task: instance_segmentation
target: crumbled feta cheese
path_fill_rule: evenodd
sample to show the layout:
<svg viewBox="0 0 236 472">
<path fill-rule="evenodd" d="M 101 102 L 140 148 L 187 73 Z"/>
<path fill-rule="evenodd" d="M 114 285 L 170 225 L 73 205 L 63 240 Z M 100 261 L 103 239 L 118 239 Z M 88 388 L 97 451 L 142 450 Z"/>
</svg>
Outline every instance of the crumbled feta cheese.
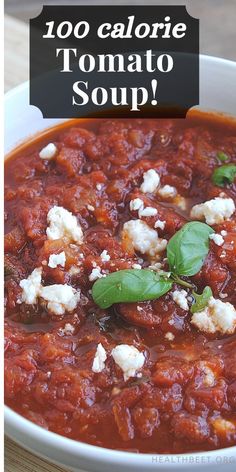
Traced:
<svg viewBox="0 0 236 472">
<path fill-rule="evenodd" d="M 111 354 L 114 360 L 118 366 L 122 369 L 125 381 L 131 377 L 135 376 L 137 371 L 143 367 L 145 360 L 144 354 L 137 349 L 133 346 L 128 345 L 124 344 L 121 344 L 112 349 Z"/>
<path fill-rule="evenodd" d="M 189 307 L 188 305 L 187 298 L 188 294 L 187 291 L 183 290 L 176 290 L 172 293 L 172 297 L 176 304 L 178 305 L 184 310 L 188 311 Z"/>
<path fill-rule="evenodd" d="M 228 297 L 228 294 L 226 293 L 220 292 L 219 295 L 219 297 L 223 299 Z"/>
<path fill-rule="evenodd" d="M 135 199 L 130 201 L 130 210 L 133 211 L 138 211 L 139 217 L 139 218 L 144 217 L 154 216 L 157 215 L 157 209 L 152 207 L 148 207 L 144 208 L 144 204 L 142 200 L 138 198 Z"/>
<path fill-rule="evenodd" d="M 132 266 L 133 269 L 141 270 L 142 268 L 142 266 L 140 264 L 134 263 Z"/>
<path fill-rule="evenodd" d="M 98 279 L 106 276 L 106 274 L 102 274 L 101 272 L 101 268 L 99 267 L 95 267 L 92 271 L 90 275 L 89 276 L 89 281 L 94 281 Z"/>
<path fill-rule="evenodd" d="M 76 274 L 80 273 L 80 268 L 74 265 L 70 267 L 69 271 L 69 275 L 71 276 L 78 275 Z"/>
<path fill-rule="evenodd" d="M 197 205 L 193 206 L 191 210 L 190 215 L 192 219 L 197 219 L 201 220 L 205 218 L 206 223 L 210 225 L 219 224 L 225 220 L 231 217 L 235 210 L 235 206 L 234 202 L 232 198 L 227 198 L 217 197 L 213 199 Z"/>
<path fill-rule="evenodd" d="M 55 268 L 59 265 L 60 265 L 65 268 L 66 256 L 64 251 L 58 254 L 51 254 L 49 258 L 48 266 L 51 268 Z"/>
<path fill-rule="evenodd" d="M 175 336 L 172 332 L 168 332 L 165 334 L 165 338 L 169 341 L 173 341 L 175 337 Z"/>
<path fill-rule="evenodd" d="M 190 322 L 197 327 L 201 331 L 209 333 L 214 333 L 218 332 L 221 334 L 233 334 L 235 330 L 236 326 L 236 311 L 233 305 L 227 302 L 226 303 L 212 297 L 208 300 L 208 305 L 202 311 L 194 313 Z"/>
<path fill-rule="evenodd" d="M 41 286 L 42 268 L 36 268 L 28 278 L 21 281 L 19 285 L 23 289 L 21 299 L 22 297 L 22 301 L 28 304 L 32 304 L 36 303 L 38 296 L 48 302 L 47 305 L 48 310 L 56 314 L 63 314 L 67 311 L 72 311 L 75 309 L 80 298 L 80 290 L 76 291 L 75 289 L 68 285 L 58 284 L 47 286 Z"/>
<path fill-rule="evenodd" d="M 36 303 L 38 297 L 40 292 L 41 287 L 42 269 L 43 268 L 37 268 L 33 270 L 33 272 L 27 277 L 29 278 L 21 280 L 19 284 L 23 291 L 22 290 L 21 300 L 27 304 L 32 304 Z"/>
<path fill-rule="evenodd" d="M 57 148 L 54 143 L 50 143 L 42 149 L 39 153 L 39 157 L 44 160 L 50 160 L 55 156 L 57 152 Z"/>
<path fill-rule="evenodd" d="M 222 252 L 220 256 L 220 258 L 225 258 L 226 256 L 226 251 L 225 250 L 223 251 Z"/>
<path fill-rule="evenodd" d="M 96 183 L 96 187 L 99 192 L 102 188 L 102 185 L 98 183 L 97 185 Z"/>
<path fill-rule="evenodd" d="M 224 240 L 221 234 L 213 233 L 209 235 L 209 239 L 213 240 L 216 245 L 221 246 L 224 244 Z"/>
<path fill-rule="evenodd" d="M 66 323 L 64 327 L 65 328 L 59 328 L 58 333 L 58 334 L 62 336 L 67 335 L 73 335 L 74 331 L 75 331 L 75 327 L 69 323 Z"/>
<path fill-rule="evenodd" d="M 67 237 L 71 240 L 76 242 L 81 243 L 83 238 L 83 235 L 81 227 L 76 218 L 73 214 L 64 208 L 57 206 L 53 206 L 49 211 L 47 216 L 47 220 L 50 226 L 46 229 L 46 233 L 49 240 L 54 240 L 62 238 Z"/>
<path fill-rule="evenodd" d="M 56 284 L 48 286 L 41 287 L 40 293 L 40 297 L 44 299 L 47 303 L 47 309 L 57 315 L 63 315 L 67 311 L 71 312 L 75 309 L 80 298 L 80 291 L 76 291 L 75 289 L 70 286 L 66 284 Z"/>
<path fill-rule="evenodd" d="M 107 355 L 105 350 L 101 343 L 99 343 L 97 347 L 97 348 L 93 362 L 92 369 L 93 372 L 98 373 L 102 371 L 105 367 L 105 362 L 107 358 Z"/>
<path fill-rule="evenodd" d="M 157 220 L 154 225 L 154 228 L 161 228 L 159 229 L 164 230 L 166 222 L 166 221 Z"/>
<path fill-rule="evenodd" d="M 159 189 L 158 193 L 164 198 L 173 198 L 177 195 L 177 191 L 175 187 L 169 185 L 165 185 Z"/>
<path fill-rule="evenodd" d="M 203 376 L 203 384 L 207 387 L 211 387 L 215 385 L 215 381 L 216 381 L 214 373 L 211 368 L 206 364 L 208 363 L 204 361 L 200 361 L 199 366 L 201 373 Z"/>
<path fill-rule="evenodd" d="M 95 210 L 94 206 L 93 206 L 89 204 L 88 203 L 87 208 L 88 210 L 92 212 L 96 211 Z"/>
<path fill-rule="evenodd" d="M 153 169 L 149 169 L 148 171 L 143 174 L 143 182 L 141 185 L 140 190 L 144 193 L 151 193 L 155 191 L 159 185 L 160 181 L 160 177 L 158 173 Z"/>
<path fill-rule="evenodd" d="M 143 209 L 140 209 L 139 212 L 139 217 L 146 217 L 153 216 L 157 215 L 157 209 L 152 207 L 147 207 Z"/>
<path fill-rule="evenodd" d="M 227 236 L 228 232 L 227 234 L 227 231 L 223 230 L 222 229 L 221 234 L 223 237 Z"/>
<path fill-rule="evenodd" d="M 110 255 L 109 255 L 107 250 L 103 250 L 100 256 L 100 257 L 102 261 L 102 262 L 106 262 L 110 260 Z"/>
<path fill-rule="evenodd" d="M 125 240 L 127 238 L 132 244 L 135 250 L 139 251 L 143 254 L 147 254 L 151 256 L 154 256 L 159 253 L 165 250 L 167 244 L 167 240 L 158 238 L 158 235 L 156 231 L 148 226 L 146 223 L 138 219 L 136 220 L 131 220 L 125 223 L 123 227 L 123 231 L 122 236 Z"/>
<path fill-rule="evenodd" d="M 133 211 L 137 211 L 144 208 L 144 204 L 142 200 L 140 198 L 136 198 L 132 200 L 131 199 L 129 206 L 130 204 L 130 210 Z"/>
</svg>

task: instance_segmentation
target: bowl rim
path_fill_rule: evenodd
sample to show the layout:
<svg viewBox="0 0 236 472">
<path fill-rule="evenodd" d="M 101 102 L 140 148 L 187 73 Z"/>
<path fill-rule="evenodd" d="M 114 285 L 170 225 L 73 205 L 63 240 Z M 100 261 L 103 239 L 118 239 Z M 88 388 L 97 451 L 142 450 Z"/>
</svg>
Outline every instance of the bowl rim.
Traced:
<svg viewBox="0 0 236 472">
<path fill-rule="evenodd" d="M 67 455 L 82 460 L 85 465 L 89 461 L 91 466 L 99 463 L 100 465 L 125 467 L 128 471 L 137 466 L 137 470 L 152 470 L 154 466 L 150 458 L 162 458 L 161 465 L 163 469 L 175 468 L 184 469 L 191 464 L 191 467 L 202 467 L 203 463 L 199 459 L 207 457 L 210 459 L 206 467 L 216 466 L 214 459 L 218 456 L 225 458 L 233 457 L 236 461 L 236 446 L 208 451 L 183 453 L 178 454 L 137 453 L 127 451 L 110 449 L 74 440 L 45 429 L 41 427 L 17 413 L 5 404 L 4 406 L 5 433 L 8 437 L 32 452 L 42 456 L 47 457 L 49 461 L 54 461 L 50 455 L 43 452 L 45 448 L 51 448 L 54 452 L 53 457 L 57 451 L 66 451 Z M 236 62 L 231 60 L 215 56 L 200 54 L 200 71 L 202 62 L 214 63 L 218 66 L 226 66 L 236 68 Z M 5 103 L 4 108 L 6 109 L 8 99 L 12 98 L 20 93 L 25 91 L 29 86 L 29 81 L 25 81 L 12 89 L 8 90 L 5 94 Z M 53 125 L 44 127 L 43 132 L 51 128 Z M 29 446 L 31 442 L 37 445 L 34 449 Z M 184 462 L 178 461 L 178 458 L 185 458 Z M 67 119 L 60 119 L 57 123 L 65 121 Z M 167 462 L 171 458 L 174 462 Z M 70 466 L 68 461 L 67 466 Z"/>
<path fill-rule="evenodd" d="M 19 435 L 27 434 L 31 439 L 31 441 L 38 441 L 40 446 L 46 444 L 56 450 L 66 450 L 68 455 L 74 455 L 85 460 L 89 459 L 90 461 L 95 463 L 99 462 L 111 465 L 127 466 L 127 460 L 132 461 L 132 466 L 138 463 L 138 466 L 146 466 L 146 471 L 148 465 L 154 467 L 150 460 L 153 457 L 159 457 L 163 458 L 163 462 L 162 466 L 165 466 L 165 459 L 170 458 L 174 460 L 178 458 L 184 457 L 187 462 L 178 461 L 172 465 L 181 469 L 189 465 L 190 461 L 195 458 L 205 458 L 206 456 L 211 459 L 207 465 L 210 466 L 215 465 L 214 459 L 216 456 L 236 458 L 236 446 L 208 451 L 183 453 L 178 454 L 137 453 L 126 451 L 109 449 L 68 438 L 43 428 L 20 415 L 5 405 L 5 422 L 8 426 L 6 435 L 27 449 L 27 445 L 19 439 Z M 202 466 L 201 460 L 196 462 L 191 462 L 191 466 Z M 16 434 L 10 432 L 11 427 Z M 168 462 L 165 467 L 169 467 Z"/>
</svg>

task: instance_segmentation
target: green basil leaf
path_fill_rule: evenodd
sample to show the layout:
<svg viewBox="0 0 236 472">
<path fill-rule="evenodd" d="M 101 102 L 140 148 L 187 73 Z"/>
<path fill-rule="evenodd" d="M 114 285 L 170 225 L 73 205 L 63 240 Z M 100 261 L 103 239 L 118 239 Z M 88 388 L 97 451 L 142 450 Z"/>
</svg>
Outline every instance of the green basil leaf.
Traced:
<svg viewBox="0 0 236 472">
<path fill-rule="evenodd" d="M 236 165 L 232 164 L 229 164 L 222 166 L 215 169 L 212 175 L 212 180 L 214 184 L 218 186 L 223 187 L 227 184 L 232 184 L 234 181 L 236 174 Z"/>
<path fill-rule="evenodd" d="M 92 288 L 92 296 L 95 303 L 101 308 L 107 308 L 116 303 L 127 302 L 135 302 L 156 299 L 163 295 L 171 289 L 173 282 L 163 275 L 160 276 L 159 274 L 147 269 L 129 269 L 125 270 L 121 270 L 108 275 L 106 277 L 98 279 L 94 284 Z"/>
<path fill-rule="evenodd" d="M 217 154 L 217 158 L 222 162 L 227 162 L 229 160 L 229 156 L 222 151 L 219 151 Z"/>
<path fill-rule="evenodd" d="M 207 224 L 196 221 L 194 221 L 184 225 L 169 241 L 167 248 L 167 256 L 170 268 L 173 274 L 181 276 L 193 276 L 200 270 L 209 251 L 209 235 L 215 231 Z"/>
<path fill-rule="evenodd" d="M 211 288 L 208 286 L 206 286 L 203 291 L 202 294 L 198 294 L 193 291 L 192 293 L 194 297 L 195 301 L 190 310 L 192 314 L 203 310 L 207 305 L 210 298 L 213 294 Z"/>
</svg>

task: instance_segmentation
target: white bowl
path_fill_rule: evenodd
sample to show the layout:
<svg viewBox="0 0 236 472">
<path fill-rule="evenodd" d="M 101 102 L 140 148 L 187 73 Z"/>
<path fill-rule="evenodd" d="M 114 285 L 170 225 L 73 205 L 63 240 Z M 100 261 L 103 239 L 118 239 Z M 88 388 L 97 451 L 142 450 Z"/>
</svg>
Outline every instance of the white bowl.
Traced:
<svg viewBox="0 0 236 472">
<path fill-rule="evenodd" d="M 190 472 L 194 468 L 205 472 L 209 470 L 216 472 L 224 470 L 228 472 L 234 471 L 236 467 L 236 447 L 232 447 L 209 452 L 174 455 L 164 455 L 138 454 L 111 450 L 94 446 L 68 439 L 51 432 L 47 431 L 22 417 L 6 406 L 5 413 L 5 431 L 8 436 L 27 449 L 55 463 L 75 472 L 83 471 L 96 472 L 107 472 L 112 469 L 116 472 L 148 472 L 157 468 L 161 472 L 167 472 L 175 470 Z M 236 62 L 229 61 L 208 56 L 201 56 L 200 65 L 200 108 L 224 113 L 236 116 L 236 95 L 233 90 L 236 83 Z M 7 153 L 13 149 L 21 142 L 37 133 L 62 121 L 58 119 L 43 119 L 41 112 L 35 107 L 29 105 L 29 91 L 28 82 L 19 86 L 6 94 L 5 111 L 5 148 Z"/>
</svg>

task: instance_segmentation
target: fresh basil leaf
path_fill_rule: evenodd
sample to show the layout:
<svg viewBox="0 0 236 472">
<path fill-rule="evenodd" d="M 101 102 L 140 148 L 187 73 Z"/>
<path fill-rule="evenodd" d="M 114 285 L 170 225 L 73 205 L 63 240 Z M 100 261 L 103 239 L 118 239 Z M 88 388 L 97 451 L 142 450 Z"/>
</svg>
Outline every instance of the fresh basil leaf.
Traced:
<svg viewBox="0 0 236 472">
<path fill-rule="evenodd" d="M 229 160 L 229 156 L 222 151 L 219 151 L 217 154 L 217 158 L 222 162 L 227 162 Z"/>
<path fill-rule="evenodd" d="M 232 164 L 229 164 L 222 166 L 215 169 L 212 175 L 212 180 L 214 184 L 218 186 L 223 187 L 227 184 L 232 184 L 234 181 L 236 174 L 236 165 Z"/>
<path fill-rule="evenodd" d="M 170 268 L 173 274 L 180 276 L 193 276 L 200 270 L 209 251 L 209 235 L 215 231 L 207 224 L 196 221 L 194 221 L 184 225 L 169 241 L 167 248 L 167 256 Z"/>
<path fill-rule="evenodd" d="M 159 274 L 147 269 L 129 269 L 125 270 L 121 270 L 108 275 L 106 277 L 98 279 L 94 284 L 92 288 L 92 296 L 95 303 L 101 308 L 107 308 L 116 303 L 127 302 L 135 302 L 156 299 L 163 295 L 171 289 L 173 282 L 162 274 L 161 277 Z"/>
<path fill-rule="evenodd" d="M 207 305 L 210 298 L 213 294 L 211 288 L 208 286 L 206 286 L 203 291 L 202 294 L 198 294 L 193 291 L 192 293 L 194 297 L 195 301 L 191 307 L 190 311 L 193 314 L 197 312 L 202 311 Z"/>
</svg>

